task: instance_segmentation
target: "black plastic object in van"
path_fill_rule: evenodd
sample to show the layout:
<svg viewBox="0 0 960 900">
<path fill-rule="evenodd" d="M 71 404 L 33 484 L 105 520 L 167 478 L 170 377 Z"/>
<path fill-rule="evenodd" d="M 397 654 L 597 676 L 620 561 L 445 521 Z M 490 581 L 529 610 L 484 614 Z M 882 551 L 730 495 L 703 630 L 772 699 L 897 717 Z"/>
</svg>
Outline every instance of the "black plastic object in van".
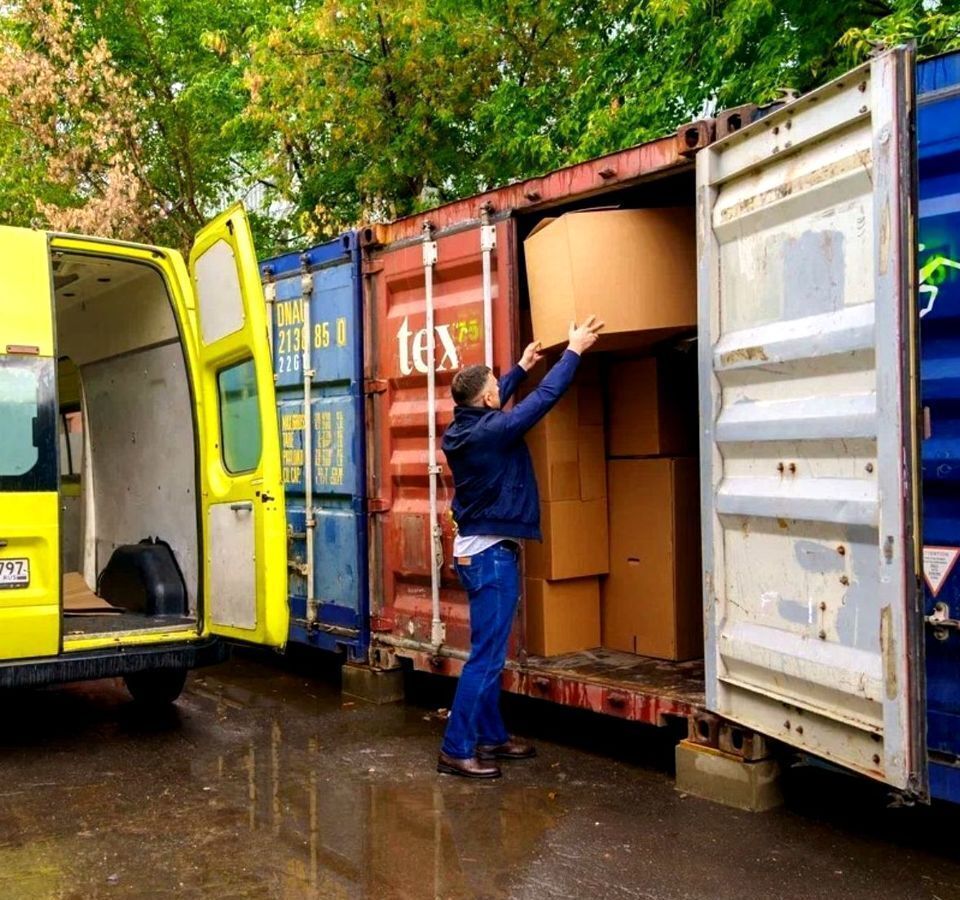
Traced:
<svg viewBox="0 0 960 900">
<path fill-rule="evenodd" d="M 98 579 L 98 595 L 115 606 L 149 616 L 162 615 L 187 615 L 187 599 L 185 582 L 169 545 L 161 540 L 148 539 L 138 544 L 121 546 L 116 549 Z"/>
</svg>

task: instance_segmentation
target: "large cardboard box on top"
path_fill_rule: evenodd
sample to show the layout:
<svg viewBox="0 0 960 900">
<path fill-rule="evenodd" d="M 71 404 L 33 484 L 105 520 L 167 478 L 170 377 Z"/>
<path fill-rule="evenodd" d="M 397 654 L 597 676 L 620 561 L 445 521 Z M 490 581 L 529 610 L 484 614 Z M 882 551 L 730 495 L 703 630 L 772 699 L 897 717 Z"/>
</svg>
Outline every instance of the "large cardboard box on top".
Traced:
<svg viewBox="0 0 960 900">
<path fill-rule="evenodd" d="M 600 629 L 600 595 L 598 578 L 594 577 L 552 582 L 529 578 L 525 579 L 526 624 L 525 633 L 525 647 L 528 653 L 535 656 L 552 656 L 599 647 L 601 638 Z"/>
<path fill-rule="evenodd" d="M 698 466 L 696 458 L 610 460 L 608 468 L 610 531 L 610 575 L 602 581 L 601 616 L 603 647 L 671 660 L 695 659 L 703 656 L 702 571 L 700 545 Z"/>
<path fill-rule="evenodd" d="M 637 332 L 644 332 L 650 341 L 696 326 L 696 232 L 693 208 L 664 208 L 631 210 L 592 210 L 573 212 L 539 222 L 524 242 L 525 258 L 534 338 L 548 348 L 566 343 L 570 321 L 580 322 L 593 313 L 606 323 L 597 349 L 639 348 Z"/>
<path fill-rule="evenodd" d="M 696 452 L 698 433 L 698 406 L 695 357 L 678 351 L 619 361 L 610 366 L 607 384 L 608 415 L 607 426 L 607 457 L 680 456 Z"/>
</svg>

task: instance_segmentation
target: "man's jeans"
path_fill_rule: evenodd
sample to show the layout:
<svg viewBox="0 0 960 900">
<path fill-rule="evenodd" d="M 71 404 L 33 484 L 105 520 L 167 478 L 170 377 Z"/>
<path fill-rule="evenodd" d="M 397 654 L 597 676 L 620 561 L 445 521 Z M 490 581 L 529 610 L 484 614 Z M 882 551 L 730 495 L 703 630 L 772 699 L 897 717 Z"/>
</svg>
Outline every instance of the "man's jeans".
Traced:
<svg viewBox="0 0 960 900">
<path fill-rule="evenodd" d="M 518 556 L 519 548 L 513 543 L 499 543 L 470 558 L 470 565 L 455 564 L 458 575 L 468 594 L 470 606 L 471 652 L 460 677 L 441 752 L 455 758 L 465 759 L 475 756 L 477 744 L 498 745 L 510 739 L 499 712 L 500 683 L 510 635 L 520 595 Z"/>
</svg>

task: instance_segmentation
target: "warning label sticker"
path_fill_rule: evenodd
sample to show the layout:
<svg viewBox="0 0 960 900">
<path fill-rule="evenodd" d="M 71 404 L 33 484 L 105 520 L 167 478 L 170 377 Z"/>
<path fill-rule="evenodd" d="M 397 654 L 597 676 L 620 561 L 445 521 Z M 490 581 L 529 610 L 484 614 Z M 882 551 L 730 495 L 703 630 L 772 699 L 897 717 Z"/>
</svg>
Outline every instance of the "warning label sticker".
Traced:
<svg viewBox="0 0 960 900">
<path fill-rule="evenodd" d="M 955 547 L 925 546 L 923 550 L 923 567 L 925 580 L 934 598 L 938 595 L 946 580 L 960 556 L 960 548 Z"/>
</svg>

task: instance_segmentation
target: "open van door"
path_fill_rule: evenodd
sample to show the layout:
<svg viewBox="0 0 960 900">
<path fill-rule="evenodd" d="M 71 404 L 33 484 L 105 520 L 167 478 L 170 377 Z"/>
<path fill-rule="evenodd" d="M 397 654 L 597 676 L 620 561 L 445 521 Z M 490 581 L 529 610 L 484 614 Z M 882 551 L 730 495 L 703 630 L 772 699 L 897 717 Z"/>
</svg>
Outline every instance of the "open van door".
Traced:
<svg viewBox="0 0 960 900">
<path fill-rule="evenodd" d="M 204 441 L 201 514 L 204 551 L 204 613 L 208 630 L 226 638 L 281 648 L 286 642 L 289 624 L 285 514 L 275 396 L 264 301 L 251 233 L 243 208 L 237 204 L 201 229 L 189 257 L 189 271 L 196 297 L 201 436 Z"/>
<path fill-rule="evenodd" d="M 60 646 L 60 563 L 57 447 L 56 372 L 50 260 L 46 234 L 25 229 L 0 227 L 0 257 L 5 263 L 0 270 L 0 660 L 55 656 Z"/>
<path fill-rule="evenodd" d="M 703 517 L 707 704 L 716 713 L 817 756 L 917 795 L 926 795 L 921 593 L 918 581 L 917 358 L 914 281 L 913 158 L 913 52 L 899 47 L 702 151 L 697 157 Z"/>
</svg>

